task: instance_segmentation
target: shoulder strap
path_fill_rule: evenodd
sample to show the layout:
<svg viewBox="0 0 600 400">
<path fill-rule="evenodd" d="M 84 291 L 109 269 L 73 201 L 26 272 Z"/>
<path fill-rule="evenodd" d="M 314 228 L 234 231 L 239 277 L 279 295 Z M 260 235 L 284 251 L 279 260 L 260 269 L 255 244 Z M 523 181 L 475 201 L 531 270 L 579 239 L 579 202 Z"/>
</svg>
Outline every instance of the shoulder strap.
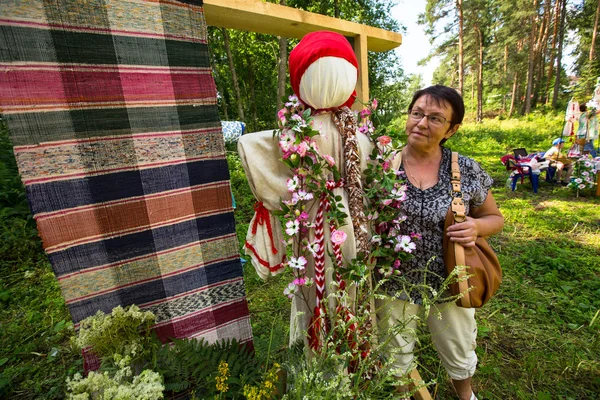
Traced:
<svg viewBox="0 0 600 400">
<path fill-rule="evenodd" d="M 453 215 L 454 213 L 455 222 L 464 222 L 466 219 L 466 212 L 463 198 L 462 196 L 460 179 L 461 175 L 458 160 L 458 152 L 452 152 L 451 167 L 452 200 L 452 204 L 451 204 Z"/>
<path fill-rule="evenodd" d="M 452 198 L 451 211 L 454 215 L 454 219 L 455 223 L 465 222 L 466 218 L 464 201 L 462 195 L 460 180 L 460 167 L 458 161 L 458 152 L 452 152 L 451 167 Z M 468 292 L 470 284 L 467 278 L 467 274 L 465 270 L 462 270 L 458 276 L 458 287 L 459 293 L 465 293 L 459 300 L 461 306 L 467 308 L 471 308 L 471 298 Z M 456 265 L 467 265 L 465 251 L 464 247 L 460 244 L 456 242 L 450 242 L 449 245 L 454 245 L 454 256 Z"/>
</svg>

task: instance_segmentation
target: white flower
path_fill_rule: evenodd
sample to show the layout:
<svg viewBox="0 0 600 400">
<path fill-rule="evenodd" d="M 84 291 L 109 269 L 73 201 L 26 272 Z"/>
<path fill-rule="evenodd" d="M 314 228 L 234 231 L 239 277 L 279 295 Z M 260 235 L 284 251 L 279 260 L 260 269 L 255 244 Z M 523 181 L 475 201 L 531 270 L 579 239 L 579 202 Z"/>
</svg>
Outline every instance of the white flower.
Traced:
<svg viewBox="0 0 600 400">
<path fill-rule="evenodd" d="M 286 222 L 286 233 L 290 236 L 292 236 L 298 233 L 300 225 L 299 221 L 297 219 L 295 220 L 290 220 Z"/>
<path fill-rule="evenodd" d="M 293 199 L 284 201 L 284 205 L 285 204 L 289 206 L 292 206 L 297 204 L 300 199 L 299 198 L 297 193 L 295 191 L 292 195 L 292 198 Z"/>
<path fill-rule="evenodd" d="M 288 266 L 292 268 L 297 269 L 303 270 L 304 269 L 307 262 L 306 258 L 303 256 L 301 256 L 297 258 L 292 256 L 288 262 Z"/>
<path fill-rule="evenodd" d="M 587 171 L 583 171 L 582 173 L 581 171 L 581 175 L 586 176 L 590 175 L 589 174 Z"/>
<path fill-rule="evenodd" d="M 285 295 L 289 298 L 292 299 L 297 290 L 297 286 L 292 282 L 288 284 L 288 286 L 284 289 L 283 294 Z"/>
<path fill-rule="evenodd" d="M 304 191 L 305 190 L 300 190 L 296 193 L 300 201 L 301 200 L 307 201 L 313 199 L 313 197 L 314 197 L 312 193 Z"/>
<path fill-rule="evenodd" d="M 310 253 L 314 256 L 316 256 L 320 249 L 320 245 L 318 243 L 314 242 L 310 243 L 306 246 L 306 247 Z"/>
<path fill-rule="evenodd" d="M 586 185 L 584 184 L 579 184 L 579 189 L 585 189 L 586 187 Z"/>
<path fill-rule="evenodd" d="M 376 244 L 381 243 L 382 239 L 380 235 L 373 235 L 373 237 L 371 239 L 371 243 L 372 243 Z"/>
<path fill-rule="evenodd" d="M 296 139 L 296 136 L 294 132 L 290 130 L 286 130 L 281 133 L 279 140 L 279 145 L 281 149 L 285 152 L 290 151 L 293 146 Z"/>
<path fill-rule="evenodd" d="M 406 185 L 403 185 L 398 188 L 393 188 L 391 192 L 392 196 L 396 199 L 400 201 L 402 201 L 406 200 L 407 195 L 406 194 Z"/>
<path fill-rule="evenodd" d="M 396 253 L 397 252 L 403 251 L 408 253 L 412 253 L 412 251 L 416 249 L 416 245 L 411 240 L 410 236 L 404 235 L 400 237 L 400 241 L 396 244 L 395 249 Z"/>
<path fill-rule="evenodd" d="M 577 178 L 573 181 L 575 181 L 575 183 L 579 184 L 583 182 L 583 181 L 581 178 Z"/>
<path fill-rule="evenodd" d="M 290 192 L 294 192 L 297 188 L 299 184 L 299 180 L 297 175 L 294 175 L 294 177 L 287 180 L 287 185 L 288 189 Z"/>
</svg>

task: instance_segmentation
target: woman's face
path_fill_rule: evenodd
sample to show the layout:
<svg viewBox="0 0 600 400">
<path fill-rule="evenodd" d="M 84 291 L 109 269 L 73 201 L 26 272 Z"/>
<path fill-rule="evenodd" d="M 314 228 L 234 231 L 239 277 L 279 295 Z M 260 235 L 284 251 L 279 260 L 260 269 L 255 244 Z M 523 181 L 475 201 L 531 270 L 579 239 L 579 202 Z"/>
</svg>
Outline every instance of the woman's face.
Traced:
<svg viewBox="0 0 600 400">
<path fill-rule="evenodd" d="M 459 125 L 452 125 L 451 121 L 453 117 L 453 113 L 452 108 L 448 102 L 444 101 L 438 104 L 433 98 L 428 95 L 423 95 L 417 99 L 411 111 L 420 113 L 429 116 L 442 118 L 436 118 L 432 121 L 429 117 L 424 117 L 420 120 L 409 114 L 406 125 L 406 132 L 408 136 L 408 145 L 423 151 L 431 150 L 437 148 L 442 140 L 450 138 L 458 129 Z M 444 123 L 439 122 L 445 119 Z"/>
</svg>

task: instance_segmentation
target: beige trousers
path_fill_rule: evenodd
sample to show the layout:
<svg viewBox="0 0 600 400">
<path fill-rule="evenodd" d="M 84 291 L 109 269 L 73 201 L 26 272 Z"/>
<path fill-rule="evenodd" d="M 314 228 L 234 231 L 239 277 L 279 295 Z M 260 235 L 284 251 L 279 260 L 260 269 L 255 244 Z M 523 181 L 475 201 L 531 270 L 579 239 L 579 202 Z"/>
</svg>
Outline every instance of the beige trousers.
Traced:
<svg viewBox="0 0 600 400">
<path fill-rule="evenodd" d="M 442 363 L 451 379 L 456 380 L 462 380 L 473 376 L 477 364 L 476 345 L 477 326 L 474 318 L 475 310 L 457 307 L 454 302 L 432 306 L 426 322 L 431 337 Z M 389 355 L 394 358 L 393 366 L 398 372 L 398 376 L 404 375 L 415 367 L 414 350 L 416 339 L 416 331 L 420 321 L 423 317 L 422 306 L 396 299 L 376 299 L 378 326 L 383 340 L 388 341 Z"/>
</svg>

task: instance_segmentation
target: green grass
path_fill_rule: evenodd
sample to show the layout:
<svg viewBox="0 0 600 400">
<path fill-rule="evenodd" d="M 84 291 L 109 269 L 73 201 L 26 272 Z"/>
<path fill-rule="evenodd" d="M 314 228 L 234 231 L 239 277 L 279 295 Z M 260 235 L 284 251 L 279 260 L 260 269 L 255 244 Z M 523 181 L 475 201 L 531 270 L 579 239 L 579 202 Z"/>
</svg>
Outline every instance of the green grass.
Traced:
<svg viewBox="0 0 600 400">
<path fill-rule="evenodd" d="M 506 219 L 504 231 L 491 239 L 503 265 L 504 281 L 498 293 L 489 304 L 477 312 L 479 328 L 478 347 L 479 366 L 473 382 L 480 399 L 595 399 L 600 391 L 600 316 L 589 326 L 600 307 L 600 199 L 584 193 L 578 197 L 568 189 L 540 182 L 539 194 L 534 194 L 528 180 L 512 193 L 505 184 L 508 173 L 498 160 L 512 148 L 524 147 L 529 151 L 542 151 L 548 148 L 553 137 L 559 136 L 563 122 L 561 116 L 534 115 L 522 120 L 490 120 L 480 125 L 466 124 L 448 143 L 449 147 L 478 160 L 497 182 L 492 191 Z M 65 377 L 81 369 L 81 357 L 68 346 L 73 332 L 69 315 L 31 219 L 4 130 L 0 138 L 0 398 L 33 399 L 63 398 Z M 285 275 L 262 281 L 247 262 L 244 272 L 257 354 L 263 359 L 271 346 L 271 356 L 280 357 L 286 349 L 289 319 L 289 301 L 281 294 L 291 276 Z M 253 209 L 254 200 L 234 151 L 228 153 L 233 193 L 238 204 L 235 214 L 241 250 Z M 438 380 L 431 390 L 440 399 L 455 398 L 448 379 L 425 335 L 419 355 L 420 371 L 424 378 Z"/>
</svg>

